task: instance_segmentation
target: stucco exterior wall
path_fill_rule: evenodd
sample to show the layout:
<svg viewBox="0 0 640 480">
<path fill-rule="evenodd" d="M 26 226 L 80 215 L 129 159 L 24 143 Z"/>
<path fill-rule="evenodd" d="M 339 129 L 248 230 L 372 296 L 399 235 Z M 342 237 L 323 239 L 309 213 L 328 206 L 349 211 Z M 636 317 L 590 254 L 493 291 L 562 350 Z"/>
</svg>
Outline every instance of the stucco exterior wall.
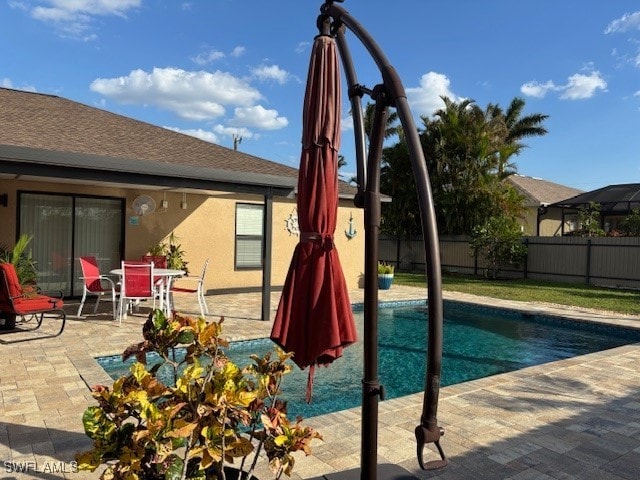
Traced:
<svg viewBox="0 0 640 480">
<path fill-rule="evenodd" d="M 216 195 L 186 194 L 187 209 L 182 209 L 180 205 L 183 199 L 181 193 L 167 192 L 168 209 L 162 208 L 163 192 L 157 191 L 111 188 L 42 182 L 29 182 L 0 180 L 0 193 L 9 193 L 8 207 L 0 209 L 0 243 L 11 247 L 16 239 L 17 191 L 22 190 L 56 193 L 69 193 L 121 198 L 125 198 L 125 238 L 124 253 L 125 259 L 139 259 L 153 245 L 163 241 L 173 232 L 177 238 L 185 255 L 191 275 L 199 275 L 205 260 L 209 257 L 209 264 L 205 281 L 206 290 L 257 288 L 262 284 L 262 269 L 235 270 L 235 216 L 237 203 L 250 203 L 263 204 L 264 198 L 259 195 L 220 194 Z M 351 200 L 341 200 L 338 217 L 335 241 L 349 288 L 356 288 L 363 273 L 364 243 L 363 222 L 363 211 L 354 207 Z M 276 197 L 273 202 L 273 213 L 272 286 L 277 287 L 284 284 L 292 254 L 299 237 L 287 231 L 285 221 L 295 210 L 295 200 Z M 157 206 L 154 213 L 138 217 L 132 209 L 132 201 L 140 194 L 150 195 L 155 201 Z M 348 239 L 344 232 L 349 229 L 349 218 L 353 216 L 353 227 L 358 233 L 354 238 Z"/>
</svg>

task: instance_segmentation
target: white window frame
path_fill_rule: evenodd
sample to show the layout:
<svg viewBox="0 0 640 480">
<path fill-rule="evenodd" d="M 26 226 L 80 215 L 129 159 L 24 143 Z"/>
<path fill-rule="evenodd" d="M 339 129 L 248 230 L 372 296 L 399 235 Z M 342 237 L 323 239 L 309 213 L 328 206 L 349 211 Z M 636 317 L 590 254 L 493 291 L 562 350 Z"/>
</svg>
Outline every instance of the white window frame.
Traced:
<svg viewBox="0 0 640 480">
<path fill-rule="evenodd" d="M 263 269 L 264 247 L 264 230 L 265 208 L 264 204 L 242 203 L 236 203 L 235 226 L 235 234 L 234 265 L 236 270 Z"/>
</svg>

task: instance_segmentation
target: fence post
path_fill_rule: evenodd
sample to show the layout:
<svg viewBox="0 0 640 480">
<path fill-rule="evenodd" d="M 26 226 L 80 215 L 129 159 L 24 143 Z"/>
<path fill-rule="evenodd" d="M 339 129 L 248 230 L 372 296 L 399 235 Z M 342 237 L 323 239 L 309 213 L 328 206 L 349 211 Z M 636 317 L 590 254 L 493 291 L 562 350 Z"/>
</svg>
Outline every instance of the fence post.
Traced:
<svg viewBox="0 0 640 480">
<path fill-rule="evenodd" d="M 590 277 L 591 255 L 591 251 L 592 241 L 590 237 L 587 241 L 587 251 L 586 272 L 586 285 L 590 284 Z"/>
<path fill-rule="evenodd" d="M 528 263 L 529 243 L 529 239 L 525 237 L 524 241 L 526 249 L 526 253 L 524 261 L 524 279 L 528 279 Z"/>
<path fill-rule="evenodd" d="M 477 276 L 478 274 L 478 249 L 474 249 L 474 276 Z"/>
</svg>

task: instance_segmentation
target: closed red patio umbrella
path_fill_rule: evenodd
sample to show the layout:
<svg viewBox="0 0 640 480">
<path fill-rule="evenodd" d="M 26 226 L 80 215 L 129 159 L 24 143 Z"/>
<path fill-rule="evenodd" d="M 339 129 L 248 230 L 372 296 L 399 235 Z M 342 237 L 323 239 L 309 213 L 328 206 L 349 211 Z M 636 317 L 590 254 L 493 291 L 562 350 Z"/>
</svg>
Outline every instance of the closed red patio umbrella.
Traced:
<svg viewBox="0 0 640 480">
<path fill-rule="evenodd" d="M 310 60 L 303 112 L 302 150 L 298 180 L 297 203 L 300 240 L 294 251 L 271 333 L 271 339 L 286 351 L 294 352 L 293 361 L 302 369 L 309 367 L 309 382 L 307 388 L 307 402 L 311 397 L 315 365 L 327 365 L 341 356 L 344 348 L 356 341 L 356 330 L 345 280 L 334 241 L 338 204 L 338 182 L 337 167 L 340 142 L 341 90 L 337 47 L 334 39 L 327 35 L 320 35 L 315 38 Z"/>
</svg>

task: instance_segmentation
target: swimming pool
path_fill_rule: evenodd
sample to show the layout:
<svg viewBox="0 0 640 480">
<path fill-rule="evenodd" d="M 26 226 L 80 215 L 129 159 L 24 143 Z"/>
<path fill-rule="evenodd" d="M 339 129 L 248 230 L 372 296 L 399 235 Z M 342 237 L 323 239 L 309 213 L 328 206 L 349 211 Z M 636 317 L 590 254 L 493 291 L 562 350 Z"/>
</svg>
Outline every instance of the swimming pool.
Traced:
<svg viewBox="0 0 640 480">
<path fill-rule="evenodd" d="M 442 387 L 553 361 L 602 350 L 640 341 L 640 330 L 614 327 L 553 317 L 445 300 L 442 376 Z M 427 323 L 425 302 L 399 302 L 394 304 L 382 304 L 379 313 L 379 374 L 389 399 L 423 391 L 426 368 Z M 312 404 L 304 403 L 307 373 L 295 367 L 293 372 L 284 379 L 283 390 L 288 401 L 290 418 L 300 415 L 306 418 L 361 405 L 362 343 L 358 343 L 346 349 L 343 357 L 327 368 L 316 368 Z M 273 344 L 269 339 L 232 342 L 228 354 L 239 365 L 249 364 L 249 354 L 262 354 L 271 349 Z M 119 356 L 96 359 L 113 379 L 128 374 L 128 366 L 133 360 L 123 364 Z M 356 309 L 355 314 L 360 340 L 363 336 L 363 314 Z"/>
</svg>

